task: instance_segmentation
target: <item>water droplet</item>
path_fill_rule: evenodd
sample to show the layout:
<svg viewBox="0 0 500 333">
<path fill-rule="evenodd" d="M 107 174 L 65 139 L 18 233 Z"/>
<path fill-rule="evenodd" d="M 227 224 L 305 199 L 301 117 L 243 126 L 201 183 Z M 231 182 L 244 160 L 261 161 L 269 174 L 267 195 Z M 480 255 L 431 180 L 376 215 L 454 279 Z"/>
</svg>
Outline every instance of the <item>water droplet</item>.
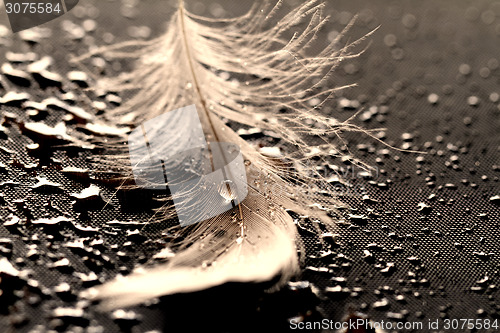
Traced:
<svg viewBox="0 0 500 333">
<path fill-rule="evenodd" d="M 432 104 L 437 104 L 439 100 L 439 96 L 437 94 L 433 93 L 428 96 L 428 102 Z"/>
<path fill-rule="evenodd" d="M 470 106 L 474 106 L 474 107 L 478 106 L 480 101 L 478 97 L 476 96 L 470 96 L 467 98 L 467 102 Z"/>
<path fill-rule="evenodd" d="M 27 87 L 31 85 L 31 83 L 30 76 L 25 71 L 15 68 L 11 65 L 7 63 L 6 63 L 2 65 L 1 70 L 6 77 L 12 82 L 17 85 Z"/>
<path fill-rule="evenodd" d="M 219 185 L 218 190 L 219 194 L 228 202 L 229 202 L 236 199 L 237 197 L 237 191 L 236 187 L 232 181 L 230 180 L 225 180 Z"/>
<path fill-rule="evenodd" d="M 496 195 L 489 198 L 490 203 L 491 202 L 498 205 L 500 204 L 500 195 Z"/>
<path fill-rule="evenodd" d="M 383 298 L 378 301 L 374 302 L 372 305 L 373 308 L 379 310 L 383 310 L 388 308 L 390 304 L 388 299 L 387 298 Z"/>
<path fill-rule="evenodd" d="M 429 214 L 431 211 L 432 209 L 433 208 L 425 203 L 422 202 L 418 204 L 418 208 L 417 210 L 423 214 Z"/>
</svg>

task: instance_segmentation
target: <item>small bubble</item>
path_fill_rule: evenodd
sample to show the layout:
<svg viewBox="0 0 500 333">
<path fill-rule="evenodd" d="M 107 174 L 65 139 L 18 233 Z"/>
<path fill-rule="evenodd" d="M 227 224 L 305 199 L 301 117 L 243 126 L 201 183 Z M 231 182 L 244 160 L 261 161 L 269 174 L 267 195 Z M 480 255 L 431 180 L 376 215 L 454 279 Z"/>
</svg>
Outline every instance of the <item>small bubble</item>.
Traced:
<svg viewBox="0 0 500 333">
<path fill-rule="evenodd" d="M 387 34 L 384 38 L 384 42 L 386 46 L 390 47 L 394 47 L 397 43 L 397 37 L 393 34 Z"/>
<path fill-rule="evenodd" d="M 97 22 L 94 20 L 90 19 L 86 19 L 83 23 L 82 25 L 85 31 L 90 32 L 94 31 L 95 30 L 97 26 Z"/>
<path fill-rule="evenodd" d="M 478 97 L 476 96 L 469 96 L 467 99 L 467 103 L 471 106 L 478 106 L 480 101 Z"/>
<path fill-rule="evenodd" d="M 450 85 L 444 85 L 442 88 L 442 92 L 446 95 L 450 95 L 452 94 L 454 90 L 452 86 Z"/>
<path fill-rule="evenodd" d="M 219 194 L 228 202 L 232 201 L 232 200 L 236 199 L 237 195 L 236 187 L 235 187 L 234 183 L 230 180 L 225 180 L 219 185 L 218 190 Z"/>
<path fill-rule="evenodd" d="M 469 21 L 475 21 L 479 18 L 480 14 L 480 12 L 478 8 L 472 6 L 472 7 L 467 8 L 465 14 L 465 18 Z"/>
<path fill-rule="evenodd" d="M 488 25 L 493 24 L 496 18 L 495 12 L 494 12 L 491 10 L 487 10 L 481 13 L 481 18 L 482 22 Z"/>
<path fill-rule="evenodd" d="M 391 54 L 393 59 L 396 60 L 402 60 L 404 58 L 405 54 L 404 50 L 401 48 L 396 48 L 392 50 Z"/>
<path fill-rule="evenodd" d="M 500 195 L 496 195 L 489 198 L 490 203 L 491 202 L 498 205 L 499 203 L 500 205 Z"/>
<path fill-rule="evenodd" d="M 491 73 L 490 69 L 486 67 L 484 67 L 480 69 L 479 73 L 481 77 L 485 79 L 489 77 Z"/>
<path fill-rule="evenodd" d="M 387 309 L 388 308 L 390 304 L 388 299 L 387 298 L 383 298 L 378 301 L 374 302 L 372 305 L 373 308 L 379 310 Z"/>
<path fill-rule="evenodd" d="M 433 208 L 425 203 L 422 202 L 417 205 L 418 207 L 418 209 L 417 210 L 423 214 L 429 214 L 432 209 Z"/>
<path fill-rule="evenodd" d="M 466 76 L 471 74 L 471 69 L 470 65 L 466 64 L 461 64 L 459 67 L 459 71 L 462 75 Z"/>
<path fill-rule="evenodd" d="M 417 19 L 414 15 L 410 14 L 405 14 L 402 19 L 402 23 L 406 28 L 411 29 L 415 28 L 417 25 Z"/>
<path fill-rule="evenodd" d="M 428 102 L 432 104 L 437 104 L 437 103 L 439 100 L 439 96 L 437 94 L 433 93 L 428 96 Z"/>
<path fill-rule="evenodd" d="M 497 59 L 493 58 L 492 58 L 488 60 L 487 64 L 488 68 L 492 70 L 496 70 L 499 66 L 499 61 Z"/>
<path fill-rule="evenodd" d="M 490 101 L 494 103 L 498 103 L 496 102 L 500 101 L 500 95 L 498 93 L 494 92 L 489 95 L 489 97 Z"/>
</svg>

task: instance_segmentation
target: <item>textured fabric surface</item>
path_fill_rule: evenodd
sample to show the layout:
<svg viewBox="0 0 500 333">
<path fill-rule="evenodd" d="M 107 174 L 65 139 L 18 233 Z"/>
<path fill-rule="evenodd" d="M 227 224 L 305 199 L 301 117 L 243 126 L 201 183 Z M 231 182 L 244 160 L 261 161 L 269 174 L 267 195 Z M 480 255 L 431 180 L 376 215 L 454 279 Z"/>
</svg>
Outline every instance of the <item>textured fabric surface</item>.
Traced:
<svg viewBox="0 0 500 333">
<path fill-rule="evenodd" d="M 307 252 L 302 275 L 276 293 L 265 292 L 270 285 L 228 285 L 193 294 L 169 296 L 145 306 L 108 314 L 99 312 L 94 305 L 81 303 L 76 296 L 82 289 L 126 273 L 158 252 L 164 240 L 158 225 L 150 228 L 124 223 L 148 220 L 153 196 L 146 191 L 116 192 L 110 184 L 65 171 L 69 167 L 88 168 L 87 157 L 99 152 L 78 148 L 78 142 L 91 134 L 75 121 L 69 121 L 76 147 L 62 147 L 23 128 L 27 122 L 40 121 L 52 126 L 60 122 L 70 111 L 54 107 L 36 114 L 12 101 L 1 100 L 2 125 L 5 130 L 0 132 L 0 217 L 7 225 L 0 225 L 0 259 L 6 257 L 18 270 L 31 270 L 31 277 L 16 278 L 6 275 L 2 265 L 0 331 L 44 332 L 49 330 L 103 332 L 127 331 L 144 332 L 153 330 L 171 332 L 203 330 L 225 332 L 289 330 L 289 320 L 316 322 L 326 318 L 337 322 L 358 311 L 376 323 L 382 320 L 414 322 L 441 319 L 499 319 L 500 311 L 498 302 L 499 270 L 499 232 L 500 58 L 500 1 L 328 1 L 324 13 L 332 16 L 318 40 L 333 38 L 357 12 L 358 20 L 346 39 L 359 37 L 379 27 L 369 39 L 371 45 L 360 57 L 342 62 L 331 84 L 358 84 L 342 92 L 328 105 L 333 116 L 345 120 L 361 109 L 354 121 L 367 128 L 385 128 L 375 133 L 394 149 L 370 137 L 345 133 L 346 150 L 375 168 L 370 175 L 337 159 L 329 166 L 318 166 L 331 177 L 336 171 L 352 185 L 339 190 L 340 200 L 349 205 L 338 222 L 338 237 L 322 247 L 309 225 L 297 224 Z M 13 62 L 11 52 L 52 56 L 57 61 L 49 68 L 63 76 L 72 69 L 67 56 L 84 52 L 90 46 L 160 35 L 176 4 L 162 1 L 82 1 L 68 14 L 43 26 L 37 33 L 12 35 L 2 30 L 0 52 L 1 62 Z M 29 92 L 36 102 L 54 95 L 77 105 L 88 103 L 83 96 L 106 103 L 107 109 L 118 102 L 114 94 L 100 95 L 65 83 L 63 91 L 56 87 L 44 87 L 48 80 L 30 78 L 30 87 L 23 87 L 21 78 L 10 77 L 3 71 L 1 93 L 4 97 L 8 91 Z M 252 3 L 190 3 L 197 14 L 214 15 L 241 13 Z M 82 200 L 73 196 L 94 184 L 101 194 Z M 131 63 L 106 64 L 106 73 L 125 71 Z M 422 151 L 410 154 L 397 148 Z M 39 142 L 40 148 L 25 148 Z M 0 18 L 7 29 L 6 17 Z"/>
</svg>

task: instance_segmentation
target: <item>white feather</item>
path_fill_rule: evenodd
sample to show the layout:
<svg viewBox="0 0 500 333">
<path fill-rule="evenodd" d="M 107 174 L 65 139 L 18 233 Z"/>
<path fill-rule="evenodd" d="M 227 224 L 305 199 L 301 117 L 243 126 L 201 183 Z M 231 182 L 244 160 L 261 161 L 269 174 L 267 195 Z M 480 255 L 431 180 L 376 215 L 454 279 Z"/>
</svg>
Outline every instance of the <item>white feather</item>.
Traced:
<svg viewBox="0 0 500 333">
<path fill-rule="evenodd" d="M 274 17 L 281 2 L 273 7 L 266 1 L 254 6 L 245 16 L 229 19 L 209 19 L 187 12 L 181 2 L 178 10 L 169 23 L 166 33 L 157 39 L 141 43 L 131 42 L 100 49 L 76 60 L 81 61 L 95 54 L 102 54 L 108 58 L 137 58 L 134 71 L 102 81 L 102 87 L 111 86 L 115 89 L 136 91 L 127 103 L 106 115 L 110 123 L 138 125 L 161 114 L 192 104 L 196 105 L 208 141 L 230 142 L 238 144 L 246 161 L 249 189 L 248 197 L 234 209 L 186 230 L 177 230 L 186 240 L 175 248 L 175 255 L 165 264 L 121 277 L 86 292 L 85 296 L 103 300 L 106 309 L 132 305 L 162 295 L 200 290 L 228 282 L 267 281 L 279 274 L 284 282 L 299 270 L 295 225 L 285 208 L 301 214 L 318 217 L 332 227 L 332 221 L 324 211 L 335 212 L 336 197 L 323 197 L 321 213 L 312 209 L 319 188 L 327 189 L 326 181 L 305 161 L 314 156 L 325 160 L 338 152 L 334 143 L 341 131 L 363 131 L 348 122 L 342 122 L 320 113 L 320 109 L 340 87 L 325 88 L 327 78 L 343 59 L 357 56 L 350 51 L 361 39 L 340 48 L 338 38 L 313 56 L 308 56 L 318 31 L 328 20 L 322 16 L 323 5 L 312 0 L 293 10 L 277 21 Z M 287 148 L 281 159 L 264 155 L 230 129 L 222 119 L 276 133 Z M 109 156 L 98 161 L 113 170 L 122 170 L 124 181 L 133 179 L 127 154 L 122 144 L 111 145 L 105 144 Z M 154 217 L 163 220 L 175 217 L 173 206 L 166 203 L 164 208 L 157 211 Z M 184 138 L 178 135 L 165 139 L 164 147 L 182 146 Z M 319 98 L 321 102 L 314 107 L 308 102 Z M 306 26 L 299 32 L 297 26 L 304 22 Z M 295 30 L 291 38 L 283 37 Z M 310 145 L 315 139 L 318 145 Z"/>
</svg>

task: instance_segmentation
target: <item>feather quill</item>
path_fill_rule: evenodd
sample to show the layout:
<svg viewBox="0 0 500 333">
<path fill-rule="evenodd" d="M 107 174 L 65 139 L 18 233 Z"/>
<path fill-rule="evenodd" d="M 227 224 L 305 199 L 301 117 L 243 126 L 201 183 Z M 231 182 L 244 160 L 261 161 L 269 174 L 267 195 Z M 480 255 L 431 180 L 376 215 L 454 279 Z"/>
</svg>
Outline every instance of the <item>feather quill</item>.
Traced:
<svg viewBox="0 0 500 333">
<path fill-rule="evenodd" d="M 134 92 L 126 104 L 106 113 L 107 120 L 112 124 L 137 125 L 167 112 L 192 104 L 196 105 L 207 141 L 230 142 L 238 145 L 244 157 L 248 181 L 248 196 L 238 205 L 225 213 L 185 229 L 173 228 L 184 240 L 174 246 L 175 254 L 167 263 L 151 268 L 140 268 L 126 277 L 120 277 L 87 291 L 84 296 L 102 300 L 105 310 L 137 304 L 154 297 L 182 292 L 191 292 L 230 282 L 267 281 L 278 275 L 283 283 L 299 271 L 297 231 L 288 210 L 320 220 L 333 228 L 332 216 L 338 203 L 324 178 L 307 161 L 311 158 L 327 159 L 340 154 L 335 143 L 342 131 L 365 131 L 346 121 L 342 122 L 320 113 L 322 107 L 341 87 L 325 87 L 329 76 L 342 60 L 359 55 L 351 50 L 366 36 L 347 45 L 339 46 L 341 36 L 310 57 L 318 31 L 326 24 L 328 18 L 322 15 L 323 5 L 314 0 L 309 1 L 276 20 L 280 0 L 275 6 L 266 1 L 258 2 L 243 16 L 226 19 L 212 19 L 198 16 L 186 10 L 181 0 L 163 36 L 146 42 L 128 42 L 99 49 L 75 60 L 79 62 L 96 54 L 112 59 L 134 58 L 136 66 L 131 72 L 101 80 L 102 86 Z M 278 158 L 265 155 L 230 128 L 227 122 L 269 131 L 280 137 L 286 151 Z M 117 140 L 113 146 L 108 139 L 104 145 L 108 154 L 100 159 L 101 169 L 119 170 L 123 176 L 122 189 L 134 186 L 126 148 Z M 156 221 L 176 218 L 172 204 L 167 203 L 154 214 Z M 165 139 L 164 147 L 182 147 L 187 137 L 177 135 Z M 320 189 L 327 193 L 320 202 L 317 194 Z M 293 32 L 303 22 L 305 27 L 301 31 Z M 319 202 L 322 210 L 313 209 Z M 319 101 L 312 107 L 311 101 Z"/>
</svg>

